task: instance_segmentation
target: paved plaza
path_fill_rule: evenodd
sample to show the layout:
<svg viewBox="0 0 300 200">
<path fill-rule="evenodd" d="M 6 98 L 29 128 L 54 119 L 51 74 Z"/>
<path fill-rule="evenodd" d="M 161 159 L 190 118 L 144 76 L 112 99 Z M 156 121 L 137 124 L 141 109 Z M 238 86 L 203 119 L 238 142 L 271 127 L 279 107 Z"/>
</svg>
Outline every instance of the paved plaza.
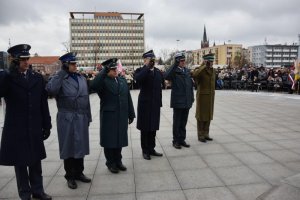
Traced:
<svg viewBox="0 0 300 200">
<path fill-rule="evenodd" d="M 55 199 L 90 200 L 200 200 L 246 200 L 265 199 L 288 199 L 286 191 L 300 195 L 298 188 L 300 184 L 300 175 L 296 179 L 292 177 L 300 173 L 300 95 L 294 95 L 275 93 L 254 93 L 242 91 L 216 91 L 214 119 L 211 125 L 211 136 L 215 140 L 206 144 L 198 142 L 196 132 L 195 103 L 190 111 L 187 127 L 187 142 L 191 144 L 191 148 L 175 149 L 172 145 L 172 110 L 170 106 L 170 90 L 163 90 L 163 106 L 161 112 L 160 129 L 157 133 L 156 150 L 163 153 L 164 157 L 154 157 L 149 161 L 142 158 L 139 132 L 136 128 L 136 120 L 130 125 L 128 130 L 129 146 L 123 149 L 123 163 L 128 167 L 128 171 L 117 174 L 110 173 L 106 168 L 103 150 L 99 145 L 99 98 L 95 93 L 90 96 L 93 120 L 90 126 L 90 155 L 85 157 L 85 174 L 92 178 L 92 183 L 78 183 L 78 189 L 74 190 L 69 189 L 64 178 L 63 162 L 59 159 L 58 144 L 56 128 L 56 104 L 54 99 L 50 99 L 49 103 L 53 126 L 51 136 L 45 142 L 47 157 L 43 162 L 43 171 L 45 191 Z M 16 183 L 13 167 L 0 166 L 0 199 L 18 199 Z M 139 90 L 131 91 L 136 111 L 137 101 Z M 271 196 L 265 192 L 277 190 L 281 197 Z M 292 178 L 296 183 L 292 189 L 286 183 Z M 1 109 L 0 114 L 0 125 L 3 126 L 3 114 Z"/>
</svg>

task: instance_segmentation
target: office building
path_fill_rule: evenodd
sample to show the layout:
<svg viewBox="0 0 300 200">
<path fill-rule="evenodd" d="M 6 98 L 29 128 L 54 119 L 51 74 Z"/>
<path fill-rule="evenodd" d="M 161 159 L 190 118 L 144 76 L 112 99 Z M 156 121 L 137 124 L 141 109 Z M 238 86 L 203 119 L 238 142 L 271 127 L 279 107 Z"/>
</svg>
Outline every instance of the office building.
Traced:
<svg viewBox="0 0 300 200">
<path fill-rule="evenodd" d="M 296 44 L 288 45 L 277 44 L 273 45 L 265 44 L 267 45 L 260 45 L 249 47 L 250 52 L 251 56 L 250 57 L 252 64 L 256 66 L 275 67 L 281 67 L 287 65 L 292 65 L 297 57 L 298 53 L 298 49 L 299 45 Z"/>
<path fill-rule="evenodd" d="M 120 59 L 123 66 L 124 67 L 130 70 L 135 69 L 143 64 L 142 54 L 144 53 L 144 48 L 145 44 L 144 39 L 144 13 L 130 13 L 108 12 L 70 12 L 70 34 L 71 42 L 70 47 L 71 51 L 76 52 L 78 60 L 78 67 L 96 67 L 102 62 L 112 57 L 116 57 Z"/>
<path fill-rule="evenodd" d="M 0 51 L 0 69 L 7 69 L 9 64 L 8 61 L 8 53 L 3 51 Z"/>
</svg>

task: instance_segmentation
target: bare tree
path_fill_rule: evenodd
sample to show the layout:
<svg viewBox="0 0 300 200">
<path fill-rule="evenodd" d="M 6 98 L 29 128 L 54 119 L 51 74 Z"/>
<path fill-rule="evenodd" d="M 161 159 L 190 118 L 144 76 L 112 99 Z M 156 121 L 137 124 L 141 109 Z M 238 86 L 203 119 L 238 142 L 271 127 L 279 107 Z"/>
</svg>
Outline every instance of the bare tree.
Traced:
<svg viewBox="0 0 300 200">
<path fill-rule="evenodd" d="M 67 42 L 62 42 L 63 47 L 64 47 L 63 51 L 67 53 L 70 52 L 70 41 L 65 41 Z"/>
<path fill-rule="evenodd" d="M 160 49 L 160 52 L 159 53 L 163 62 L 165 62 L 168 58 L 169 60 L 169 58 L 171 51 L 170 49 Z"/>
</svg>

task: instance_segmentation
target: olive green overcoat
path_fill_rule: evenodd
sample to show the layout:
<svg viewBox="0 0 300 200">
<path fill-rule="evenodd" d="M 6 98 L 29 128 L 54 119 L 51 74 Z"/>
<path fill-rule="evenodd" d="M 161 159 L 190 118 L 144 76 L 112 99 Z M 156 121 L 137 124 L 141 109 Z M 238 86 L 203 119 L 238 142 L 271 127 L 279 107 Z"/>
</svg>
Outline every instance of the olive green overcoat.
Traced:
<svg viewBox="0 0 300 200">
<path fill-rule="evenodd" d="M 198 121 L 209 121 L 213 119 L 214 104 L 215 90 L 215 73 L 216 75 L 215 69 L 211 68 L 208 68 L 204 65 L 199 66 L 201 67 L 196 68 L 192 74 L 193 77 L 197 87 L 196 102 L 196 112 L 195 116 Z"/>
</svg>

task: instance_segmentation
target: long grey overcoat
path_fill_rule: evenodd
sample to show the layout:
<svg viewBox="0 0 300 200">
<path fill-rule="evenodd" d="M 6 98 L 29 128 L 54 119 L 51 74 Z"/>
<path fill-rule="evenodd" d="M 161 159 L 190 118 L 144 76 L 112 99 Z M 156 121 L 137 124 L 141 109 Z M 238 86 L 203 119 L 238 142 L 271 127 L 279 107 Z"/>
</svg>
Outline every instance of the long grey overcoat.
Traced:
<svg viewBox="0 0 300 200">
<path fill-rule="evenodd" d="M 57 128 L 59 144 L 60 156 L 61 159 L 66 159 L 71 157 L 76 158 L 83 158 L 84 156 L 89 154 L 89 124 L 92 120 L 90 107 L 89 96 L 88 88 L 86 80 L 81 74 L 77 74 L 77 78 L 78 82 L 73 79 L 68 73 L 63 70 L 61 70 L 53 76 L 48 83 L 46 87 L 47 91 L 56 98 L 58 111 L 57 116 Z"/>
</svg>

